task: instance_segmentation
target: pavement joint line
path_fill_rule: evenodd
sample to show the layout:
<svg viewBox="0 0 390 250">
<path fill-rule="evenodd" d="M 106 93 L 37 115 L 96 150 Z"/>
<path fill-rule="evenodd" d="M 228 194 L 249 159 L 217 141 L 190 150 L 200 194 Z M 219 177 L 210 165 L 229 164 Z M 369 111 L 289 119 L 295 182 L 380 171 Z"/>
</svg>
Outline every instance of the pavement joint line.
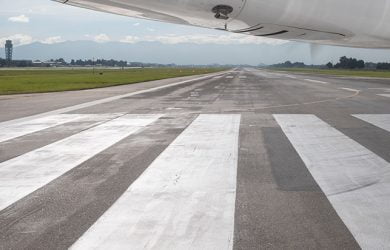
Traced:
<svg viewBox="0 0 390 250">
<path fill-rule="evenodd" d="M 115 101 L 120 99 L 137 95 L 151 92 L 166 88 L 167 88 L 183 84 L 207 79 L 212 79 L 213 77 L 228 74 L 232 72 L 231 70 L 227 71 L 221 72 L 215 74 L 203 76 L 192 79 L 176 82 L 160 86 L 138 91 L 133 92 L 121 95 L 118 95 L 110 97 L 92 101 L 71 106 L 54 110 L 33 115 L 24 117 L 2 122 L 1 125 L 6 126 L 39 118 L 44 117 L 51 115 L 55 115 L 70 112 L 81 109 L 93 106 L 110 102 Z"/>
</svg>

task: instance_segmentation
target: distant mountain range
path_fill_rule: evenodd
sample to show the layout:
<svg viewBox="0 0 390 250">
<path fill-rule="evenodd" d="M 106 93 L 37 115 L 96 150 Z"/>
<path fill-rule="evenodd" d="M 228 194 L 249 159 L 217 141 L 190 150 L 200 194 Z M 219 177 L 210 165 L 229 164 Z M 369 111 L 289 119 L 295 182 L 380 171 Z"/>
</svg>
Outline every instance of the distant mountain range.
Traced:
<svg viewBox="0 0 390 250">
<path fill-rule="evenodd" d="M 91 41 L 69 41 L 61 43 L 51 44 L 36 43 L 15 47 L 14 52 L 14 59 L 46 60 L 50 59 L 63 58 L 68 61 L 72 59 L 88 59 L 97 58 L 167 64 L 171 63 L 180 64 L 211 64 L 215 63 L 224 64 L 249 64 L 254 65 L 279 63 L 287 60 L 303 62 L 307 64 L 322 64 L 330 61 L 337 62 L 338 58 L 344 55 L 351 57 L 355 57 L 367 61 L 390 61 L 390 50 L 379 50 L 359 49 L 325 46 L 315 46 L 314 54 L 309 44 L 291 42 L 279 45 L 261 44 L 251 44 L 247 45 L 237 44 L 226 45 L 212 44 L 191 44 L 187 43 L 175 44 L 163 44 L 159 42 L 140 42 L 132 44 L 128 43 L 115 42 L 99 43 Z M 1 49 L 0 57 L 4 57 L 4 51 Z"/>
</svg>

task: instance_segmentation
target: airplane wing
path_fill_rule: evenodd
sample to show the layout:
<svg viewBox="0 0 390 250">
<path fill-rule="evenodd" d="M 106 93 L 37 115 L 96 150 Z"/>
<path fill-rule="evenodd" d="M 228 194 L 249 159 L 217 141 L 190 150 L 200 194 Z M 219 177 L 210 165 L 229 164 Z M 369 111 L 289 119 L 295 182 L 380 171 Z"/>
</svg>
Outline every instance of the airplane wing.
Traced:
<svg viewBox="0 0 390 250">
<path fill-rule="evenodd" d="M 127 16 L 172 23 L 190 25 L 222 30 L 255 36 L 333 45 L 373 48 L 390 48 L 390 0 L 377 0 L 373 1 L 361 0 L 53 0 L 55 1 L 80 7 Z"/>
</svg>

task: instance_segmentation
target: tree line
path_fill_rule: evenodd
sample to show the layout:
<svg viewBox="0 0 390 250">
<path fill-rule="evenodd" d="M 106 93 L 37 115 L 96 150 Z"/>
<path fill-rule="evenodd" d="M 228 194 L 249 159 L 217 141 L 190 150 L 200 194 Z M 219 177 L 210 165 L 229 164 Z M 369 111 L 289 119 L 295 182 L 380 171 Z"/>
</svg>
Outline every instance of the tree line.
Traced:
<svg viewBox="0 0 390 250">
<path fill-rule="evenodd" d="M 42 61 L 36 60 L 37 61 L 27 60 L 13 60 L 10 62 L 4 59 L 0 58 L 0 67 L 50 67 L 54 66 L 75 67 L 90 67 L 94 66 L 99 67 L 156 67 L 175 67 L 178 65 L 172 64 L 145 63 L 139 62 L 130 62 L 122 60 L 118 60 L 110 59 L 111 60 L 99 59 L 95 60 L 91 59 L 73 59 L 68 62 L 64 58 L 52 59 L 46 61 Z"/>
<path fill-rule="evenodd" d="M 330 62 L 325 65 L 307 65 L 302 62 L 297 62 L 285 61 L 287 62 L 271 65 L 271 67 L 284 68 L 318 68 L 339 69 L 369 69 L 386 70 L 390 70 L 390 63 L 385 62 L 377 63 L 368 62 L 364 62 L 364 60 L 359 60 L 355 58 L 349 58 L 345 56 L 342 56 L 336 64 L 334 64 Z"/>
</svg>

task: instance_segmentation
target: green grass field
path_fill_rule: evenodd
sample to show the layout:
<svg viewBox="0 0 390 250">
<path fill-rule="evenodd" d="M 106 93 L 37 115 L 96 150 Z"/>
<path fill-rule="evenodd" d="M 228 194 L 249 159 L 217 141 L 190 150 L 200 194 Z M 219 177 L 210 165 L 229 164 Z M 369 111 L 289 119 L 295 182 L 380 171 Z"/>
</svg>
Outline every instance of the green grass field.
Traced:
<svg viewBox="0 0 390 250">
<path fill-rule="evenodd" d="M 271 68 L 272 70 L 281 71 L 285 71 L 290 72 L 319 74 L 330 75 L 343 76 L 364 77 L 373 77 L 386 78 L 390 78 L 390 71 L 362 70 L 349 70 L 327 69 L 321 69 L 299 68 Z"/>
<path fill-rule="evenodd" d="M 89 89 L 128 84 L 177 77 L 204 74 L 224 70 L 220 68 L 145 68 L 143 69 L 125 69 L 123 70 L 95 69 L 95 75 L 92 69 L 70 69 L 26 70 L 0 70 L 0 95 L 13 94 L 51 92 Z"/>
</svg>

